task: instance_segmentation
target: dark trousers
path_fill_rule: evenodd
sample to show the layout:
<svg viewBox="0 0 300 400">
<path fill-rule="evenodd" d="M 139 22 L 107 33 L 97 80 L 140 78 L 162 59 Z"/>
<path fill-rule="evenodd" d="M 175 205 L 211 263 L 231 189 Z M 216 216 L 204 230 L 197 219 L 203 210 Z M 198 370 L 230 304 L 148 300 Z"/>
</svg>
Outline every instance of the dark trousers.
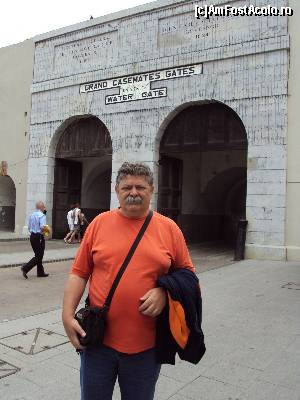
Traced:
<svg viewBox="0 0 300 400">
<path fill-rule="evenodd" d="M 81 367 L 80 372 L 81 394 L 81 400 L 111 400 L 116 380 L 118 377 L 122 400 L 153 400 L 154 397 L 155 387 L 160 371 L 161 365 L 156 362 L 155 354 L 155 350 L 151 349 L 137 354 L 129 354 L 121 353 L 109 347 L 104 346 L 99 348 L 84 350 L 81 354 Z"/>
<path fill-rule="evenodd" d="M 42 262 L 44 254 L 45 246 L 45 240 L 43 235 L 38 233 L 31 233 L 30 238 L 30 242 L 35 255 L 28 263 L 23 266 L 23 271 L 27 273 L 34 267 L 37 266 L 37 276 L 45 274 L 44 273 L 44 268 Z"/>
</svg>

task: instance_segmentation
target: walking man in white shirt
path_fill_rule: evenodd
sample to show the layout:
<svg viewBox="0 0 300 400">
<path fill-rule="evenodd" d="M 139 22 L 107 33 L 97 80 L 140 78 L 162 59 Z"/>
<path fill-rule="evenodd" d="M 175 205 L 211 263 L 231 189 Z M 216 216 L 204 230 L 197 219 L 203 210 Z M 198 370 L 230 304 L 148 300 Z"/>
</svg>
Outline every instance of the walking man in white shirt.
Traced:
<svg viewBox="0 0 300 400">
<path fill-rule="evenodd" d="M 70 209 L 67 214 L 67 220 L 69 228 L 69 231 L 67 235 L 65 236 L 64 240 L 65 244 L 71 237 L 74 230 L 74 213 L 75 205 L 72 204 L 70 207 Z"/>
<path fill-rule="evenodd" d="M 80 242 L 80 217 L 81 211 L 79 203 L 76 203 L 73 211 L 74 219 L 74 229 L 70 238 L 67 242 L 70 243 L 72 243 L 75 236 L 76 234 L 78 237 L 78 242 Z"/>
</svg>

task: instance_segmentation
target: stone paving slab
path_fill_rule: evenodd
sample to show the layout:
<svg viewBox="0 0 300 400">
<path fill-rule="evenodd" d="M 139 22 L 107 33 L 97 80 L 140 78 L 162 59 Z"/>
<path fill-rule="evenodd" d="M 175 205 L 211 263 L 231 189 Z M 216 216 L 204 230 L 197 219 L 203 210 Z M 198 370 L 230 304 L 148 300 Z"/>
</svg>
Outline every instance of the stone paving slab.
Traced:
<svg viewBox="0 0 300 400">
<path fill-rule="evenodd" d="M 8 376 L 9 376 L 16 373 L 20 370 L 19 368 L 5 361 L 0 359 L 0 379 L 5 378 Z"/>
<path fill-rule="evenodd" d="M 202 272 L 205 270 L 215 269 L 227 265 L 231 265 L 233 262 L 233 250 L 222 243 L 204 243 L 202 244 L 193 244 L 189 245 L 189 249 L 192 260 L 197 269 L 198 272 Z M 0 268 L 21 266 L 30 260 L 33 256 L 33 254 L 29 241 L 8 241 L 4 242 L 0 242 Z M 61 240 L 54 240 L 46 240 L 46 247 L 43 262 L 47 263 L 73 260 L 78 250 L 79 244 L 66 244 Z"/>
<path fill-rule="evenodd" d="M 0 344 L 12 349 L 16 350 L 24 354 L 31 355 L 57 347 L 68 342 L 68 338 L 64 335 L 59 334 L 50 330 L 46 330 L 42 328 L 38 327 L 39 328 L 22 331 L 12 335 L 4 337 L 0 337 Z"/>
<path fill-rule="evenodd" d="M 23 265 L 31 259 L 34 255 L 32 251 L 26 251 L 24 252 L 19 252 L 11 254 L 6 254 L 0 253 L 0 268 L 15 267 Z M 73 247 L 69 247 L 64 249 L 56 250 L 58 249 L 46 249 L 43 261 L 43 263 L 47 263 L 58 262 L 64 261 L 73 260 L 77 252 L 77 247 Z"/>
<path fill-rule="evenodd" d="M 19 241 L 27 240 L 29 239 L 29 235 L 27 234 L 25 235 L 7 231 L 0 231 L 0 242 Z"/>
<path fill-rule="evenodd" d="M 32 252 L 32 250 L 31 245 L 29 240 L 25 241 L 12 241 L 0 242 L 0 253 L 3 254 L 12 254 L 26 252 Z M 46 250 L 59 250 L 57 251 L 63 250 L 67 248 L 78 248 L 80 244 L 76 243 L 70 244 L 66 244 L 63 240 L 49 239 L 46 238 L 45 242 L 45 246 Z"/>
<path fill-rule="evenodd" d="M 4 241 L 0 242 L 0 268 L 15 267 L 23 265 L 31 259 L 34 255 L 29 241 L 15 241 Z M 63 240 L 52 240 L 46 239 L 45 249 L 45 253 L 43 262 L 46 263 L 65 261 L 73 260 L 77 252 L 79 245 L 78 243 L 72 244 L 70 245 L 63 242 Z"/>
<path fill-rule="evenodd" d="M 24 279 L 22 274 L 20 268 L 8 268 L 0 269 L 0 304 L 5 304 L 5 307 L 0 307 L 0 321 L 3 320 L 19 319 L 21 317 L 30 316 L 52 310 L 56 310 L 62 306 L 64 285 L 70 270 L 72 262 L 69 261 L 65 262 L 60 262 L 45 264 L 45 270 L 50 276 L 46 278 L 37 278 L 35 268 L 28 275 L 28 280 Z M 30 329 L 21 324 L 20 330 Z M 38 324 L 36 327 L 43 326 Z"/>
<path fill-rule="evenodd" d="M 179 360 L 175 366 L 163 365 L 154 400 L 300 400 L 300 382 L 299 378 L 300 362 L 300 295 L 298 290 L 290 290 L 283 286 L 289 282 L 300 283 L 300 263 L 262 262 L 249 260 L 218 269 L 210 270 L 199 274 L 203 296 L 203 327 L 206 338 L 207 352 L 199 364 L 195 366 Z M 79 400 L 79 357 L 69 343 L 29 356 L 0 344 L 0 358 L 6 362 L 21 369 L 13 375 L 0 379 L 0 398 L 7 400 Z M 61 309 L 7 321 L 0 322 L 1 337 L 38 327 L 62 334 Z M 115 387 L 114 400 L 120 400 L 119 387 Z"/>
<path fill-rule="evenodd" d="M 262 400 L 299 400 L 300 398 L 299 392 L 290 389 L 285 387 L 280 386 L 280 385 L 262 381 L 258 380 L 248 390 L 245 396 L 245 400 L 257 400 L 255 399 Z"/>
</svg>

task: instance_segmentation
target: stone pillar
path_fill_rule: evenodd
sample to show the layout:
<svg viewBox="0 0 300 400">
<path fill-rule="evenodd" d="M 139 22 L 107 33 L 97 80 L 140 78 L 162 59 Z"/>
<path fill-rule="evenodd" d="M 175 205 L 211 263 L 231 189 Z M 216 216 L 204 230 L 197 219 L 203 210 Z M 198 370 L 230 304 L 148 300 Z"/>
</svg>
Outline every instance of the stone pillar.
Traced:
<svg viewBox="0 0 300 400">
<path fill-rule="evenodd" d="M 115 191 L 115 185 L 117 172 L 123 162 L 127 161 L 132 162 L 142 162 L 149 166 L 153 172 L 156 180 L 156 168 L 154 147 L 154 143 L 158 128 L 156 118 L 152 118 L 155 111 L 150 110 L 148 111 L 144 110 L 132 113 L 119 114 L 118 123 L 114 125 L 114 129 L 112 133 L 113 146 L 112 167 L 111 203 L 111 209 L 120 206 Z M 156 210 L 157 190 L 157 182 L 155 181 L 156 190 L 152 199 L 151 207 Z"/>
<path fill-rule="evenodd" d="M 54 177 L 54 169 L 55 159 L 52 157 L 45 157 L 35 158 L 33 157 L 28 159 L 28 171 L 27 194 L 26 214 L 26 218 L 25 223 L 23 229 L 23 234 L 26 234 L 28 231 L 27 226 L 29 217 L 32 212 L 35 208 L 35 203 L 40 200 L 44 202 L 46 206 L 47 210 L 47 222 L 51 227 L 52 221 L 53 193 Z"/>
</svg>

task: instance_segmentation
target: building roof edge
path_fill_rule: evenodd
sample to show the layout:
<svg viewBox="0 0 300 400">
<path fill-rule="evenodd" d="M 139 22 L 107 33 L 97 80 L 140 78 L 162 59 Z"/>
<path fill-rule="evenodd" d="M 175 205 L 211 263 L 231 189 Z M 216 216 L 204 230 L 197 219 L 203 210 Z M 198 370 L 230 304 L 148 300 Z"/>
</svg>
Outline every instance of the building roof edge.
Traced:
<svg viewBox="0 0 300 400">
<path fill-rule="evenodd" d="M 71 32 L 77 31 L 95 26 L 104 23 L 111 22 L 115 20 L 122 19 L 136 15 L 146 13 L 151 11 L 185 2 L 182 0 L 158 0 L 151 2 L 145 4 L 112 13 L 81 22 L 57 29 L 31 37 L 29 40 L 33 40 L 34 42 L 38 42 L 46 40 L 53 37 L 64 35 Z"/>
</svg>

